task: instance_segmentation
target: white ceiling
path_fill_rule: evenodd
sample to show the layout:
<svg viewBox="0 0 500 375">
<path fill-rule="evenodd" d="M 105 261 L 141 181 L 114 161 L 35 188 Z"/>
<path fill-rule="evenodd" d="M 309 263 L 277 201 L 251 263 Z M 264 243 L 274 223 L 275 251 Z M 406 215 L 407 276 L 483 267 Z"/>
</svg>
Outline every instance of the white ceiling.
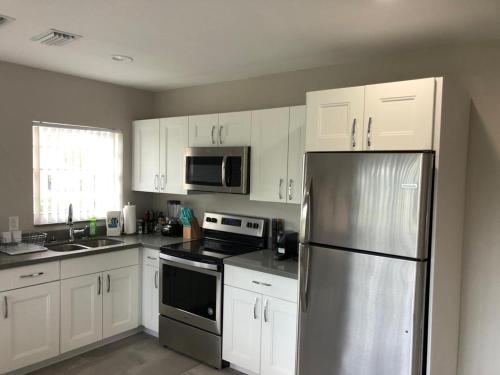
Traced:
<svg viewBox="0 0 500 375">
<path fill-rule="evenodd" d="M 500 0 L 0 0 L 0 13 L 16 18 L 15 22 L 0 26 L 0 60 L 7 61 L 73 75 L 156 91 L 171 88 L 245 78 L 274 73 L 321 66 L 409 49 L 454 43 L 496 40 L 500 38 Z M 55 28 L 82 35 L 82 39 L 62 47 L 51 47 L 32 42 L 30 38 L 51 28 Z M 134 63 L 119 63 L 111 60 L 111 54 L 124 54 L 135 58 Z"/>
</svg>

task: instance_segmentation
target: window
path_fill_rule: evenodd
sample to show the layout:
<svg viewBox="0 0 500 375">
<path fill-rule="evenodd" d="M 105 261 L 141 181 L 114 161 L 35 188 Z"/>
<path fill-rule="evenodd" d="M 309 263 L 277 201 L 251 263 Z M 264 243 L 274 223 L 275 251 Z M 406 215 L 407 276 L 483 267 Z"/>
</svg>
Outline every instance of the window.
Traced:
<svg viewBox="0 0 500 375">
<path fill-rule="evenodd" d="M 105 218 L 107 210 L 120 210 L 122 203 L 122 164 L 123 144 L 121 132 L 104 129 L 34 122 L 33 127 L 33 181 L 34 225 L 66 222 L 69 203 L 73 204 L 73 221 L 89 220 L 93 215 L 97 218 Z"/>
</svg>

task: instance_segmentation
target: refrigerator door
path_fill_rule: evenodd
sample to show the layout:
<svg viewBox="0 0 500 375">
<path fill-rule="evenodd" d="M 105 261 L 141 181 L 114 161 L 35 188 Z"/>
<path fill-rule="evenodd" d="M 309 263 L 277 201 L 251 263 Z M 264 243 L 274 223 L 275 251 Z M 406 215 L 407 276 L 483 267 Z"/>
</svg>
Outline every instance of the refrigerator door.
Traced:
<svg viewBox="0 0 500 375">
<path fill-rule="evenodd" d="M 305 157 L 304 198 L 301 216 L 301 242 L 368 251 L 419 259 L 427 259 L 434 154 L 430 152 L 409 153 L 397 152 L 392 153 L 360 152 L 356 153 L 307 153 Z"/>
<path fill-rule="evenodd" d="M 422 371 L 422 353 L 423 341 L 426 262 L 402 259 L 310 246 L 301 245 L 300 254 L 300 271 L 299 278 L 301 295 L 300 302 L 298 361 L 298 375 L 372 375 L 376 374 L 391 375 L 420 375 Z"/>
</svg>

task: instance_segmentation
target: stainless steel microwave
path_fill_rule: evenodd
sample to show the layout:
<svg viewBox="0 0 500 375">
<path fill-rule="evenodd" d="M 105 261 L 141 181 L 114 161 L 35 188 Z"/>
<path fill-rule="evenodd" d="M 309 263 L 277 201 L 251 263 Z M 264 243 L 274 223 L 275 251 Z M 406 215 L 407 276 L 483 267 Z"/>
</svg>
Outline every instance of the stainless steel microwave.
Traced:
<svg viewBox="0 0 500 375">
<path fill-rule="evenodd" d="M 186 190 L 213 192 L 244 194 L 249 194 L 249 173 L 250 147 L 196 147 L 185 149 L 185 186 Z"/>
</svg>

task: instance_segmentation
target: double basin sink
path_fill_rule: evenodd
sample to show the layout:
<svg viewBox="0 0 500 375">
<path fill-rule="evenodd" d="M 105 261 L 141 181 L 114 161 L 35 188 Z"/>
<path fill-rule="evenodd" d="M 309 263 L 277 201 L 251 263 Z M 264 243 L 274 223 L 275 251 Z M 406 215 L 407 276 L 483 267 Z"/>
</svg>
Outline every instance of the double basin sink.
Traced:
<svg viewBox="0 0 500 375">
<path fill-rule="evenodd" d="M 58 252 L 66 252 L 82 250 L 90 249 L 121 244 L 124 242 L 120 240 L 105 238 L 97 239 L 80 240 L 73 242 L 69 243 L 65 243 L 50 245 L 45 246 L 50 250 Z"/>
</svg>

